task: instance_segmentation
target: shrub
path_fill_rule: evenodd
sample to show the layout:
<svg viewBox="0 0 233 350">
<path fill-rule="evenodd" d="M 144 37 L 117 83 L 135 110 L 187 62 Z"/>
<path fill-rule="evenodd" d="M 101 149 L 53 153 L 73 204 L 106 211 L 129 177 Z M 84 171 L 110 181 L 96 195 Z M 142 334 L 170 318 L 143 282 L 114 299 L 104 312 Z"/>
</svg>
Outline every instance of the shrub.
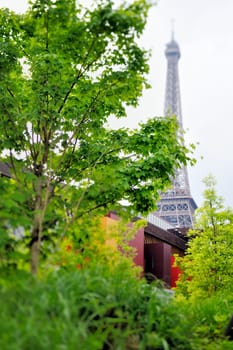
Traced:
<svg viewBox="0 0 233 350">
<path fill-rule="evenodd" d="M 9 350 L 45 350 L 49 349 L 60 350 L 137 350 L 172 349 L 180 350 L 205 349 L 230 349 L 231 343 L 222 337 L 230 313 L 233 309 L 232 302 L 227 299 L 204 300 L 199 304 L 181 303 L 172 295 L 155 283 L 147 284 L 143 279 L 139 280 L 124 264 L 120 264 L 115 269 L 114 273 L 104 266 L 91 267 L 72 272 L 60 271 L 47 276 L 45 280 L 37 280 L 29 275 L 9 275 L 5 284 L 1 283 L 0 292 L 1 301 L 0 318 L 0 349 Z"/>
</svg>

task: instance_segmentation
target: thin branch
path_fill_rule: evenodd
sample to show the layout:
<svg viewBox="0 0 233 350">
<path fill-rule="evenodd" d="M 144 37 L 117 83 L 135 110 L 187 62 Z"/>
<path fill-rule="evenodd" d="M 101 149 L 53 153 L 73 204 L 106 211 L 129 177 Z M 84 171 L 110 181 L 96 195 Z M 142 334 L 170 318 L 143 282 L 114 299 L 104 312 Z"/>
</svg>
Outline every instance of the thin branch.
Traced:
<svg viewBox="0 0 233 350">
<path fill-rule="evenodd" d="M 76 215 L 76 219 L 78 219 L 85 215 L 90 213 L 95 210 L 102 207 L 102 206 L 112 203 L 113 201 L 111 198 L 110 200 L 100 203 L 97 205 L 93 207 L 81 214 L 77 216 Z"/>
<path fill-rule="evenodd" d="M 77 82 L 76 79 L 77 81 L 77 77 L 76 77 L 74 82 L 71 85 L 64 98 L 61 105 L 58 110 L 58 114 L 60 114 L 62 110 L 65 105 L 67 100 L 68 100 L 69 96 L 71 93 L 73 89 Z"/>
<path fill-rule="evenodd" d="M 20 183 L 17 173 L 14 162 L 14 159 L 11 148 L 10 151 L 10 160 L 11 166 L 13 170 L 14 174 L 14 177 L 18 184 Z"/>
<path fill-rule="evenodd" d="M 84 74 L 99 58 L 105 51 L 106 50 L 102 50 L 99 54 L 97 58 L 96 56 L 89 64 L 85 66 L 85 64 L 89 56 L 95 45 L 96 41 L 97 35 L 96 36 L 92 41 L 80 68 L 79 69 L 75 78 L 73 82 L 65 95 L 65 96 L 58 110 L 58 114 L 60 114 L 66 103 L 71 93 L 78 81 Z"/>
<path fill-rule="evenodd" d="M 27 127 L 27 125 L 25 125 L 25 131 L 28 138 L 29 147 L 32 159 L 35 159 L 36 158 L 36 154 L 34 142 L 34 138 L 32 137 L 32 133 L 30 136 L 30 133 Z M 30 141 L 31 139 L 31 143 Z M 26 150 L 25 151 L 26 153 Z"/>
<path fill-rule="evenodd" d="M 26 123 L 25 126 L 25 132 L 28 139 L 28 141 L 30 152 L 33 159 L 35 156 L 35 150 L 33 142 L 33 139 L 32 141 L 32 145 L 30 141 L 31 140 L 30 131 L 29 133 Z M 19 104 L 18 106 L 17 100 L 14 94 L 10 88 L 8 87 L 7 86 L 7 90 L 10 96 L 16 101 L 17 105 L 18 112 L 20 115 L 21 111 Z M 16 128 L 17 130 L 17 126 L 15 122 L 12 118 L 6 107 L 6 111 L 8 116 L 12 123 L 15 129 Z M 24 149 L 25 153 L 27 153 L 27 151 L 28 150 Z"/>
<path fill-rule="evenodd" d="M 98 91 L 96 95 L 92 101 L 91 102 L 89 106 L 79 122 L 75 127 L 73 132 L 71 136 L 69 138 L 67 142 L 67 146 L 66 147 L 65 146 L 61 155 L 60 161 L 57 167 L 57 169 L 60 167 L 67 150 L 68 149 L 70 144 L 72 140 L 75 136 L 75 135 L 78 131 L 79 127 L 84 123 L 87 117 L 88 117 L 92 110 L 94 104 L 97 100 L 99 95 L 100 95 L 100 91 Z M 78 140 L 76 136 L 75 145 L 76 145 Z M 74 151 L 74 145 L 73 147 L 72 154 Z"/>
<path fill-rule="evenodd" d="M 10 89 L 11 88 L 7 87 L 7 90 L 10 95 L 14 100 L 15 98 L 15 97 L 13 93 Z"/>
</svg>

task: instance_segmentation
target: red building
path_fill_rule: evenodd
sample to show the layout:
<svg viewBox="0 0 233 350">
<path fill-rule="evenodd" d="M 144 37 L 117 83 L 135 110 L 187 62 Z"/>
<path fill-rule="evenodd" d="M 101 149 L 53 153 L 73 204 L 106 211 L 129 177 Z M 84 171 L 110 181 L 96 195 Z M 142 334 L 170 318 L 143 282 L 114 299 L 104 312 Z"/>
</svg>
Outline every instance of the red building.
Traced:
<svg viewBox="0 0 233 350">
<path fill-rule="evenodd" d="M 180 272 L 178 268 L 174 266 L 174 255 L 177 254 L 182 257 L 186 248 L 187 239 L 184 231 L 175 229 L 167 222 L 159 218 L 153 214 L 147 216 L 147 224 L 145 227 L 138 230 L 133 240 L 130 241 L 130 245 L 136 249 L 136 255 L 134 259 L 136 265 L 141 266 L 146 277 L 154 279 L 158 278 L 166 283 L 164 284 L 169 288 L 175 287 Z M 112 213 L 109 213 L 109 217 L 116 220 L 116 214 Z M 134 220 L 140 219 L 138 217 Z"/>
</svg>

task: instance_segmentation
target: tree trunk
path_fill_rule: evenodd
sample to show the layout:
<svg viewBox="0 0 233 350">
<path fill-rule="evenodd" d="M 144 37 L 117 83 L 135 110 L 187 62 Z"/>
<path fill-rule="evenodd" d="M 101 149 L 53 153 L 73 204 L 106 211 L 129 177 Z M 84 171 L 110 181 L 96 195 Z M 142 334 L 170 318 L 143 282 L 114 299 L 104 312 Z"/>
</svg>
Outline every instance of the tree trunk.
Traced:
<svg viewBox="0 0 233 350">
<path fill-rule="evenodd" d="M 35 209 L 32 231 L 31 237 L 32 236 L 30 248 L 30 264 L 31 272 L 33 275 L 37 275 L 38 271 L 39 261 L 40 249 L 41 241 L 42 227 L 43 215 L 42 192 L 42 188 L 41 179 L 38 179 L 38 181 L 36 185 L 36 197 L 34 205 L 34 211 Z"/>
<path fill-rule="evenodd" d="M 39 237 L 35 237 L 32 242 L 30 250 L 31 261 L 30 264 L 31 272 L 33 275 L 37 275 L 38 271 L 39 262 L 40 248 L 40 241 Z"/>
<path fill-rule="evenodd" d="M 38 213 L 35 213 L 34 223 L 32 231 L 32 237 L 30 249 L 30 256 L 31 260 L 30 262 L 31 272 L 33 275 L 37 275 L 39 263 L 40 247 L 41 240 L 42 226 L 41 217 L 40 212 L 36 212 Z"/>
</svg>

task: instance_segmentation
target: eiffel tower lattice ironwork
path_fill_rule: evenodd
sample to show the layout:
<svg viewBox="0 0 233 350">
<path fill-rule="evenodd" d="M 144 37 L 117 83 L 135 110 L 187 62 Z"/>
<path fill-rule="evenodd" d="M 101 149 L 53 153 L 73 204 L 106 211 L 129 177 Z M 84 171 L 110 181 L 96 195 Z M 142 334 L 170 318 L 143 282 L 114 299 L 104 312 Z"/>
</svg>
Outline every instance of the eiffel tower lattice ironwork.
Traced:
<svg viewBox="0 0 233 350">
<path fill-rule="evenodd" d="M 182 168 L 177 170 L 172 182 L 172 187 L 164 193 L 161 196 L 160 202 L 158 204 L 158 210 L 155 215 L 167 221 L 175 227 L 180 228 L 188 228 L 193 227 L 194 213 L 197 206 L 191 195 L 186 166 Z M 180 91 L 179 77 L 178 70 L 178 62 L 180 58 L 180 50 L 178 45 L 174 38 L 173 32 L 171 40 L 166 46 L 165 53 L 167 61 L 167 70 L 166 87 L 164 113 L 166 115 L 176 115 L 181 130 L 183 129 Z"/>
</svg>

